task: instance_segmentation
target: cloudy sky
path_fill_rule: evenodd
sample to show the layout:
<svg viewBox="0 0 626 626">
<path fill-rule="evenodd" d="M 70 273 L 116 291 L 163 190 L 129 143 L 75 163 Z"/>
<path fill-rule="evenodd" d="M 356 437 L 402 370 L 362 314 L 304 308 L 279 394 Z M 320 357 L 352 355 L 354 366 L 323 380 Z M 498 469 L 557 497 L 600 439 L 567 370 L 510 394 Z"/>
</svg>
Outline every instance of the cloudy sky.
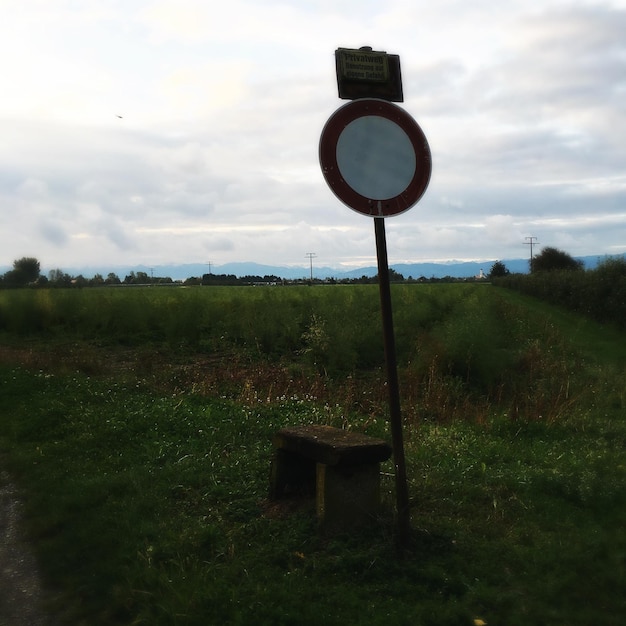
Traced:
<svg viewBox="0 0 626 626">
<path fill-rule="evenodd" d="M 576 256 L 626 253 L 626 0 L 605 1 L 375 0 L 0 0 L 0 224 L 0 267 L 24 256 L 36 256 L 48 269 L 109 264 L 114 268 L 141 264 L 255 262 L 276 265 L 308 265 L 307 253 L 316 253 L 316 263 L 341 269 L 375 264 L 374 222 L 343 205 L 325 185 L 318 159 L 319 137 L 328 117 L 345 102 L 337 97 L 334 49 L 366 46 L 400 55 L 405 99 L 400 105 L 418 121 L 428 139 L 434 160 L 431 182 L 421 201 L 406 213 L 386 220 L 389 262 L 508 259 L 528 257 L 527 236 Z"/>
</svg>

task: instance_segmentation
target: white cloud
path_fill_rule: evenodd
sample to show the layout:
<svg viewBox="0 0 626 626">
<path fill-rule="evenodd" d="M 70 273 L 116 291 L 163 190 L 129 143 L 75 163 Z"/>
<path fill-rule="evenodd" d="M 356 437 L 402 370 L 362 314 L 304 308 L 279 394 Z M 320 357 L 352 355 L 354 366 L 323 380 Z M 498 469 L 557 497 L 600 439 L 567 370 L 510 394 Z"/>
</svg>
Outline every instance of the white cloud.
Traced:
<svg viewBox="0 0 626 626">
<path fill-rule="evenodd" d="M 316 251 L 318 263 L 351 265 L 375 261 L 373 224 L 339 203 L 322 180 L 317 154 L 320 131 L 331 113 L 343 103 L 337 99 L 333 52 L 339 46 L 369 45 L 401 55 L 406 108 L 424 128 L 434 157 L 430 187 L 416 208 L 388 221 L 389 255 L 395 260 L 523 257 L 523 237 L 536 234 L 544 245 L 565 245 L 574 254 L 601 254 L 619 249 L 624 238 L 626 135 L 623 117 L 626 4 L 552 0 L 538 4 L 444 1 L 426 6 L 403 0 L 372 2 L 314 0 L 298 2 L 106 1 L 23 0 L 4 3 L 0 34 L 0 58 L 3 94 L 0 104 L 0 217 L 2 265 L 28 254 L 51 266 L 96 263 L 223 262 L 248 260 L 306 265 L 305 252 Z"/>
</svg>

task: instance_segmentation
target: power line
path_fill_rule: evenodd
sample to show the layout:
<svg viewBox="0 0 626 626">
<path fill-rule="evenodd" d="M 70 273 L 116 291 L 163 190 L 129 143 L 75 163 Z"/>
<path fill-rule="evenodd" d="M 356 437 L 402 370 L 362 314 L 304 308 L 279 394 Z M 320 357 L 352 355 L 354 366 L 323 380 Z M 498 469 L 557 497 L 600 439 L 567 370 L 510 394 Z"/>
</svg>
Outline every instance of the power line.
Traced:
<svg viewBox="0 0 626 626">
<path fill-rule="evenodd" d="M 537 237 L 531 236 L 525 237 L 526 241 L 523 243 L 530 246 L 530 271 L 532 274 L 533 268 L 532 269 L 533 258 L 533 246 L 538 244 L 537 243 Z"/>
<path fill-rule="evenodd" d="M 314 253 L 310 252 L 305 254 L 305 256 L 309 258 L 310 264 L 310 279 L 312 282 L 313 278 L 313 260 L 317 255 Z"/>
</svg>

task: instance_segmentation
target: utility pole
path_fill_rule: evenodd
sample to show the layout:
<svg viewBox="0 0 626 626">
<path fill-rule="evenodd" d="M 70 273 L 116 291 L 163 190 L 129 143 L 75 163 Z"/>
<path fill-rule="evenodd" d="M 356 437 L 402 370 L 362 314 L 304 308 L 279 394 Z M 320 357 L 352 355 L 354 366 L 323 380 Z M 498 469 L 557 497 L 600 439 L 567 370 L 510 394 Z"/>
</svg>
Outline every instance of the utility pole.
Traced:
<svg viewBox="0 0 626 626">
<path fill-rule="evenodd" d="M 309 258 L 310 264 L 310 279 L 312 282 L 313 278 L 313 258 L 317 257 L 315 253 L 310 252 L 305 254 L 305 256 Z"/>
<path fill-rule="evenodd" d="M 533 270 L 532 264 L 533 262 L 533 246 L 538 244 L 537 243 L 537 237 L 531 236 L 525 237 L 526 241 L 523 243 L 530 246 L 530 265 L 529 267 L 531 274 Z"/>
</svg>

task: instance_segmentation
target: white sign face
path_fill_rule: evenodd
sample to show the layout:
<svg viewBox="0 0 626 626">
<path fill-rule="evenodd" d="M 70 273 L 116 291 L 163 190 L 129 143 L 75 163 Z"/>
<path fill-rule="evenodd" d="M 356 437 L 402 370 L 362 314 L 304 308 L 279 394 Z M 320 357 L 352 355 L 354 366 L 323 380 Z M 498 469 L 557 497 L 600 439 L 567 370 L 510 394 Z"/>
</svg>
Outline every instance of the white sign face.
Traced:
<svg viewBox="0 0 626 626">
<path fill-rule="evenodd" d="M 432 167 L 431 153 L 425 135 L 412 117 L 401 108 L 385 100 L 369 98 L 361 98 L 344 105 L 330 117 L 321 134 L 319 148 L 319 157 L 323 176 L 334 194 L 349 207 L 364 215 L 378 218 L 398 215 L 412 207 L 421 198 L 429 183 Z"/>
<path fill-rule="evenodd" d="M 364 197 L 379 200 L 385 200 L 399 195 L 408 187 L 415 175 L 416 167 L 415 149 L 407 133 L 396 123 L 386 118 L 374 115 L 370 115 L 357 118 L 345 127 L 338 138 L 336 152 L 337 164 L 342 177 L 351 188 Z"/>
</svg>

